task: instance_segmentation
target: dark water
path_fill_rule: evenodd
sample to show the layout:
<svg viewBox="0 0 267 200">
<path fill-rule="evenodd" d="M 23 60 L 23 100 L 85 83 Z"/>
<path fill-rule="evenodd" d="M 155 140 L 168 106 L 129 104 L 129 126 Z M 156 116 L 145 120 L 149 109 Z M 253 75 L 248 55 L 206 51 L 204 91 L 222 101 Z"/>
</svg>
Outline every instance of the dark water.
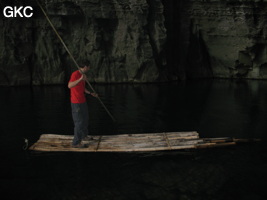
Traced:
<svg viewBox="0 0 267 200">
<path fill-rule="evenodd" d="M 69 99 L 69 91 L 65 86 L 23 87 L 0 87 L 1 96 L 0 103 L 1 108 L 0 123 L 0 183 L 1 199 L 77 199 L 128 199 L 160 199 L 169 200 L 180 199 L 185 200 L 204 199 L 267 199 L 267 169 L 266 142 L 267 128 L 266 122 L 267 116 L 267 81 L 250 81 L 208 80 L 171 84 L 125 85 L 94 85 L 103 101 L 117 120 L 115 125 L 95 98 L 89 97 L 90 132 L 95 135 L 102 134 L 141 133 L 175 131 L 198 131 L 201 137 L 218 137 L 261 138 L 262 142 L 245 144 L 229 147 L 213 149 L 166 152 L 142 153 L 37 153 L 22 150 L 25 137 L 33 144 L 43 133 L 64 134 L 73 134 L 73 127 Z"/>
</svg>

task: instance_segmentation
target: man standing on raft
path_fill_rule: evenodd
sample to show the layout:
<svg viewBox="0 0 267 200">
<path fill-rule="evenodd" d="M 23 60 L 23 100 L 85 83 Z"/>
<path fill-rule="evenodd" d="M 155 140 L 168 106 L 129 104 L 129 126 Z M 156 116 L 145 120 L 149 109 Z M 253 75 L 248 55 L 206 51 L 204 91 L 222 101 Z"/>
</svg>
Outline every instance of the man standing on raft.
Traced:
<svg viewBox="0 0 267 200">
<path fill-rule="evenodd" d="M 68 83 L 68 87 L 70 90 L 70 95 L 72 111 L 72 115 L 74 123 L 74 138 L 72 144 L 73 147 L 77 148 L 81 148 L 86 147 L 81 143 L 82 141 L 83 140 L 87 140 L 89 139 L 88 134 L 88 109 L 85 94 L 90 94 L 95 97 L 99 97 L 96 93 L 92 93 L 87 90 L 85 86 L 85 82 L 87 78 L 85 74 L 90 68 L 89 64 L 83 64 L 80 69 L 73 72 L 70 79 Z"/>
</svg>

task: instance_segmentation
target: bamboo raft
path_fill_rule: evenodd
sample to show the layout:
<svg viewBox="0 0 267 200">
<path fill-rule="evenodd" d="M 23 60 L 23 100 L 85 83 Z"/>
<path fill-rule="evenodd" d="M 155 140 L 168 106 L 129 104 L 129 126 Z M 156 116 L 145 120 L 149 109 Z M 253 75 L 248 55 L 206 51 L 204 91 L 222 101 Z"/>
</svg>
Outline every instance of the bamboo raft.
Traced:
<svg viewBox="0 0 267 200">
<path fill-rule="evenodd" d="M 28 149 L 38 151 L 64 151 L 87 152 L 135 152 L 139 151 L 143 152 L 150 151 L 176 150 L 185 149 L 190 149 L 205 148 L 225 146 L 234 145 L 239 142 L 248 142 L 248 139 L 221 138 L 199 138 L 199 133 L 195 132 L 174 132 L 154 133 L 134 134 L 112 135 L 98 135 L 92 136 L 93 140 L 82 142 L 89 147 L 83 148 L 74 148 L 71 144 L 73 139 L 73 135 L 66 135 L 44 134 L 39 137 L 41 138 Z"/>
</svg>

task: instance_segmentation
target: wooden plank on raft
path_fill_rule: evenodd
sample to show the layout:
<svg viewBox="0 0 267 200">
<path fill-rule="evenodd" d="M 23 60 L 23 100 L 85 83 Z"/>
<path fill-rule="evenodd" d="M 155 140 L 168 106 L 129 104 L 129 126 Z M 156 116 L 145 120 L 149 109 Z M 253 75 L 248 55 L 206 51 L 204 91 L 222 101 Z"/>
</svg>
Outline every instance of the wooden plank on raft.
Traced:
<svg viewBox="0 0 267 200">
<path fill-rule="evenodd" d="M 168 137 L 166 133 L 163 133 L 164 135 L 165 140 L 168 145 L 170 151 L 171 149 L 172 151 L 172 148 L 169 141 Z"/>
<path fill-rule="evenodd" d="M 199 138 L 199 134 L 195 131 L 191 132 L 176 132 L 154 133 L 132 134 L 111 135 L 91 136 L 95 139 L 84 143 L 88 144 L 88 148 L 74 148 L 70 145 L 73 139 L 73 135 L 65 135 L 45 134 L 41 135 L 39 140 L 34 144 L 30 148 L 30 150 L 43 151 L 75 151 L 92 152 L 96 151 L 101 152 L 118 152 L 141 151 L 151 151 L 168 150 L 177 149 L 194 148 L 195 141 L 187 141 L 190 140 L 195 140 Z M 172 148 L 171 146 L 175 146 Z"/>
<path fill-rule="evenodd" d="M 225 138 L 199 138 L 199 134 L 195 131 L 190 132 L 174 132 L 154 133 L 132 134 L 110 135 L 93 135 L 93 140 L 88 141 L 83 143 L 89 147 L 83 148 L 73 148 L 71 144 L 73 139 L 73 135 L 65 135 L 45 134 L 41 135 L 38 141 L 29 148 L 30 150 L 39 151 L 62 151 L 69 152 L 67 151 L 80 152 L 117 152 L 158 151 L 188 149 L 207 148 L 225 146 L 233 145 L 238 142 L 242 142 L 246 141 L 241 139 Z"/>
</svg>

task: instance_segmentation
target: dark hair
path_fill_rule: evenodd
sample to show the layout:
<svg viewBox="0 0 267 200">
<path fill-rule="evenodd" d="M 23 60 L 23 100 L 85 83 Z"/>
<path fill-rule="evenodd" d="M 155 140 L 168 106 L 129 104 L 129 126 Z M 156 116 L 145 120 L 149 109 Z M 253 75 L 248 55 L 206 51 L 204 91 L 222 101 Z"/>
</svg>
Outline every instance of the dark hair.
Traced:
<svg viewBox="0 0 267 200">
<path fill-rule="evenodd" d="M 88 60 L 84 60 L 86 61 L 82 61 L 80 64 L 80 68 L 84 68 L 86 66 L 90 66 L 90 61 Z"/>
</svg>

